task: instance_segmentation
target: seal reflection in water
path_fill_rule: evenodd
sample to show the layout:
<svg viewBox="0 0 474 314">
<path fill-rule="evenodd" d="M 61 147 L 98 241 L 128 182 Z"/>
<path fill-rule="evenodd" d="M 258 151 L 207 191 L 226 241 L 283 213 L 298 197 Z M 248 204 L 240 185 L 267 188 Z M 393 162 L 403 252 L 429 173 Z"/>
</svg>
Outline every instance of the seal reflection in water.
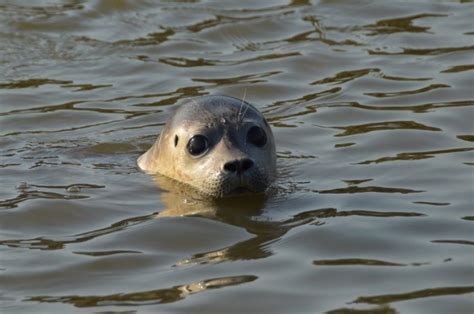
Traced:
<svg viewBox="0 0 474 314">
<path fill-rule="evenodd" d="M 224 96 L 207 96 L 190 100 L 181 106 L 170 118 L 159 137 L 150 149 L 137 159 L 140 168 L 150 173 L 157 173 L 193 187 L 202 194 L 216 198 L 245 193 L 264 193 L 275 178 L 276 172 L 276 158 L 274 138 L 270 127 L 261 113 L 254 107 L 243 100 Z"/>
</svg>

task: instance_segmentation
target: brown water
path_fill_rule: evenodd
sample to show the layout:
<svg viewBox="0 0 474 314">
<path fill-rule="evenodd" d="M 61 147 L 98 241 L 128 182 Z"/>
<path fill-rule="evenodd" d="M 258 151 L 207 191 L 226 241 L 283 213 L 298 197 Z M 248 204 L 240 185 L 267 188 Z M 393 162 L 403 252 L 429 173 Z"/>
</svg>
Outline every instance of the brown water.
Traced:
<svg viewBox="0 0 474 314">
<path fill-rule="evenodd" d="M 200 312 L 205 313 L 472 313 L 474 309 L 474 201 L 473 196 L 474 106 L 474 4 L 470 1 L 169 1 L 0 1 L 0 313 Z M 171 112 L 187 98 L 209 94 L 223 94 L 243 98 L 256 105 L 267 117 L 276 135 L 279 175 L 276 192 L 267 197 L 208 203 L 164 190 L 136 168 L 135 159 L 152 144 Z"/>
</svg>

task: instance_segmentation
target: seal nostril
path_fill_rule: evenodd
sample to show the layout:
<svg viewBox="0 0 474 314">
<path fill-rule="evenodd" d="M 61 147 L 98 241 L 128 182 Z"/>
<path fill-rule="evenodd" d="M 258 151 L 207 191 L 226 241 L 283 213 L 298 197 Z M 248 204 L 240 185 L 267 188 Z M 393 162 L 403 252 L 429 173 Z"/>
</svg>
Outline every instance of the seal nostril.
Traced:
<svg viewBox="0 0 474 314">
<path fill-rule="evenodd" d="M 244 159 L 240 161 L 241 169 L 242 173 L 243 172 L 247 170 L 253 166 L 254 162 L 250 159 Z"/>
<path fill-rule="evenodd" d="M 246 158 L 244 159 L 236 160 L 225 163 L 223 167 L 224 170 L 229 172 L 236 173 L 242 173 L 251 168 L 254 164 L 254 162 L 250 159 Z"/>
<path fill-rule="evenodd" d="M 233 162 L 228 162 L 224 164 L 224 170 L 225 170 L 229 172 L 236 172 L 238 169 L 238 164 L 237 166 L 238 161 L 231 161 Z"/>
</svg>

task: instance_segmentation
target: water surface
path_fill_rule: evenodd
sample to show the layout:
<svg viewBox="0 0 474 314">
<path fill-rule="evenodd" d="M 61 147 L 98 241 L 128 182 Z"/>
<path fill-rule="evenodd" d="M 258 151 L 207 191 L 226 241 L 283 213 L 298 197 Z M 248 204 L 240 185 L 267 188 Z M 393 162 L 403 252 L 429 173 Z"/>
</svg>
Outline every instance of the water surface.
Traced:
<svg viewBox="0 0 474 314">
<path fill-rule="evenodd" d="M 474 307 L 473 146 L 474 4 L 470 1 L 123 1 L 2 1 L 0 10 L 0 310 L 6 313 L 202 312 L 207 313 L 472 313 Z M 273 128 L 277 143 L 279 178 L 270 196 L 211 203 L 168 191 L 138 169 L 134 160 L 152 144 L 172 111 L 191 97 L 221 94 L 244 98 L 262 111 Z"/>
</svg>

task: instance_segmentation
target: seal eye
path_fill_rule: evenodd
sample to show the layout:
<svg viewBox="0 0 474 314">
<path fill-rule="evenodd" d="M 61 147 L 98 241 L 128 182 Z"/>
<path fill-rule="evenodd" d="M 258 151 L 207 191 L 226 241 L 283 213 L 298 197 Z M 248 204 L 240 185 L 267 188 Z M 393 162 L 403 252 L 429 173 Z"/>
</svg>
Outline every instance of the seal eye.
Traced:
<svg viewBox="0 0 474 314">
<path fill-rule="evenodd" d="M 267 140 L 267 137 L 265 131 L 261 128 L 257 126 L 252 126 L 249 130 L 247 134 L 247 141 L 258 147 L 262 147 L 266 144 Z"/>
<path fill-rule="evenodd" d="M 195 157 L 202 155 L 208 150 L 209 144 L 208 146 L 208 141 L 206 137 L 202 135 L 196 135 L 190 139 L 187 145 L 187 149 L 190 154 Z"/>
</svg>

